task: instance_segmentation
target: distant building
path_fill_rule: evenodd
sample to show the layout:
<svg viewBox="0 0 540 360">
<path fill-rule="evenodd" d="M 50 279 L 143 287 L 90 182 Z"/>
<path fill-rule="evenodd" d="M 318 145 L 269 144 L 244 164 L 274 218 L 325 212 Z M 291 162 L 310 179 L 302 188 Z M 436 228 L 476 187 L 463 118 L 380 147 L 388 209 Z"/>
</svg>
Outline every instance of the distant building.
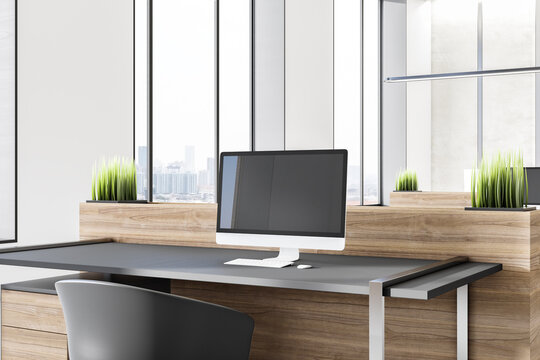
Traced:
<svg viewBox="0 0 540 360">
<path fill-rule="evenodd" d="M 207 158 L 207 178 L 208 182 L 207 185 L 213 185 L 215 184 L 216 174 L 216 163 L 214 158 Z"/>
<path fill-rule="evenodd" d="M 146 175 L 145 173 L 137 173 L 137 193 L 140 194 L 145 194 L 145 189 L 146 183 L 145 179 Z"/>
<path fill-rule="evenodd" d="M 155 194 L 196 194 L 198 189 L 197 188 L 197 175 L 189 173 L 158 173 L 154 174 L 155 190 Z"/>
<path fill-rule="evenodd" d="M 186 146 L 185 149 L 185 162 L 184 160 L 185 167 L 185 171 L 188 172 L 194 173 L 195 171 L 195 147 L 193 146 Z"/>
<path fill-rule="evenodd" d="M 146 168 L 148 163 L 147 164 L 148 159 L 147 152 L 147 147 L 145 146 L 139 146 L 138 149 L 138 155 L 137 164 L 141 167 Z"/>
<path fill-rule="evenodd" d="M 184 168 L 185 167 L 183 162 L 179 162 L 177 161 L 167 165 L 167 169 L 169 172 L 178 173 L 182 172 L 182 171 Z"/>
<path fill-rule="evenodd" d="M 207 170 L 202 170 L 198 172 L 198 186 L 205 186 L 212 185 L 208 182 L 210 181 Z"/>
</svg>

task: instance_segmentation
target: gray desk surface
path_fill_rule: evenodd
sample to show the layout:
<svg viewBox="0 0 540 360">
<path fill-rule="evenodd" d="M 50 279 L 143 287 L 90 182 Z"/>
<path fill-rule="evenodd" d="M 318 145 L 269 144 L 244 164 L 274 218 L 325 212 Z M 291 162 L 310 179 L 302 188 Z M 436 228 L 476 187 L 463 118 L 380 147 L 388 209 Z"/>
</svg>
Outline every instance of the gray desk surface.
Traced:
<svg viewBox="0 0 540 360">
<path fill-rule="evenodd" d="M 171 279 L 285 288 L 368 295 L 369 291 L 369 281 L 436 262 L 431 260 L 312 254 L 302 254 L 298 264 L 311 264 L 313 268 L 299 271 L 296 266 L 278 269 L 223 265 L 225 262 L 237 258 L 248 258 L 259 259 L 276 256 L 276 252 L 226 249 L 111 243 L 113 242 L 75 246 L 0 253 L 0 264 L 116 274 Z M 454 275 L 451 269 L 429 275 L 429 279 L 422 282 L 417 279 L 408 281 L 409 286 L 399 286 L 405 283 L 394 286 L 397 292 L 389 295 L 410 298 L 427 299 L 453 289 L 448 283 L 468 283 L 500 270 L 500 264 L 467 263 L 467 271 Z"/>
</svg>

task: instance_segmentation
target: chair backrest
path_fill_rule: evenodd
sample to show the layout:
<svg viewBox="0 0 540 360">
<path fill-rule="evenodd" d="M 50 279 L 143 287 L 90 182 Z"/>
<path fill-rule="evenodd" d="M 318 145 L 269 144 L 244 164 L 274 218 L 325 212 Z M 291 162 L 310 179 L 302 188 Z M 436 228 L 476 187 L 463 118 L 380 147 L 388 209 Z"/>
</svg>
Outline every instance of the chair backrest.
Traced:
<svg viewBox="0 0 540 360">
<path fill-rule="evenodd" d="M 239 360 L 248 359 L 254 325 L 252 318 L 245 314 L 225 307 L 182 297 L 115 283 L 87 280 L 66 280 L 55 283 L 62 306 L 67 328 L 69 355 L 71 360 L 165 360 L 169 359 L 206 360 Z"/>
</svg>

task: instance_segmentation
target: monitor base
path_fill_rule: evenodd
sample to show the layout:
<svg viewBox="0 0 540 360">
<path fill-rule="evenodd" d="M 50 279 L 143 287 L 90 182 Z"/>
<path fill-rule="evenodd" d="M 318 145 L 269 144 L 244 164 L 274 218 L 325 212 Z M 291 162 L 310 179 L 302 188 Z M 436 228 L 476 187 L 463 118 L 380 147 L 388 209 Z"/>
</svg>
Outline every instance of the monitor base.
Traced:
<svg viewBox="0 0 540 360">
<path fill-rule="evenodd" d="M 299 260 L 299 249 L 297 248 L 286 248 L 280 247 L 279 253 L 277 257 L 273 258 L 263 259 L 266 260 L 280 260 L 284 261 L 293 262 Z"/>
</svg>

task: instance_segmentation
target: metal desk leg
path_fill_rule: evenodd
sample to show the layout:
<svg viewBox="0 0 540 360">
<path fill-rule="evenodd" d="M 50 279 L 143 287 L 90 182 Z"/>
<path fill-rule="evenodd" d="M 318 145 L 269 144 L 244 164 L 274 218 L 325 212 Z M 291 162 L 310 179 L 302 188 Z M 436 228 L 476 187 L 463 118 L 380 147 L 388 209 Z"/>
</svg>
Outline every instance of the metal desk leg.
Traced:
<svg viewBox="0 0 540 360">
<path fill-rule="evenodd" d="M 369 360 L 384 360 L 385 344 L 385 303 L 383 293 L 383 283 L 371 281 L 369 289 Z"/>
<path fill-rule="evenodd" d="M 468 360 L 468 285 L 464 285 L 457 289 L 457 360 Z"/>
</svg>

